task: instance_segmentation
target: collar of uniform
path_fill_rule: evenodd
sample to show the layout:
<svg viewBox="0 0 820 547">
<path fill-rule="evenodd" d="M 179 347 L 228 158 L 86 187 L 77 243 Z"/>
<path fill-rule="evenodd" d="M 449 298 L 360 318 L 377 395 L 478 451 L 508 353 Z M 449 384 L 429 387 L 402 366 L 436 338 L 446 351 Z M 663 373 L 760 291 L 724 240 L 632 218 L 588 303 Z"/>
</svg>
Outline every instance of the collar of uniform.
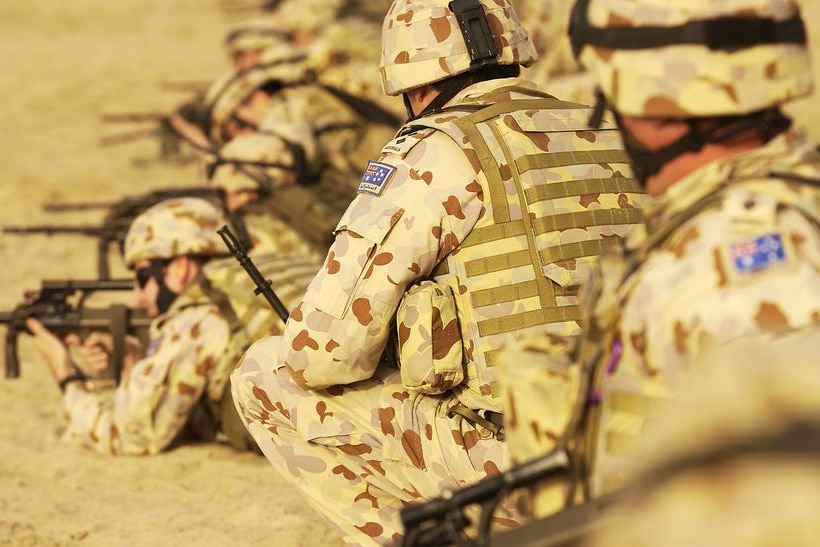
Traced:
<svg viewBox="0 0 820 547">
<path fill-rule="evenodd" d="M 185 289 L 173 302 L 168 310 L 154 320 L 160 325 L 169 319 L 177 315 L 184 309 L 189 307 L 209 304 L 213 304 L 211 300 L 207 297 L 198 282 L 194 281 L 188 285 Z"/>
<path fill-rule="evenodd" d="M 788 131 L 776 137 L 762 147 L 716 160 L 699 168 L 674 184 L 661 196 L 649 199 L 644 209 L 644 215 L 650 232 L 661 226 L 672 217 L 689 208 L 707 196 L 736 180 L 760 177 L 766 177 L 771 171 L 798 163 L 802 157 L 813 149 L 802 129 Z"/>
<path fill-rule="evenodd" d="M 479 82 L 469 85 L 453 97 L 445 106 L 466 103 L 498 102 L 492 97 L 493 93 L 502 88 L 514 87 L 537 90 L 537 85 L 525 79 L 517 78 L 502 78 Z"/>
</svg>

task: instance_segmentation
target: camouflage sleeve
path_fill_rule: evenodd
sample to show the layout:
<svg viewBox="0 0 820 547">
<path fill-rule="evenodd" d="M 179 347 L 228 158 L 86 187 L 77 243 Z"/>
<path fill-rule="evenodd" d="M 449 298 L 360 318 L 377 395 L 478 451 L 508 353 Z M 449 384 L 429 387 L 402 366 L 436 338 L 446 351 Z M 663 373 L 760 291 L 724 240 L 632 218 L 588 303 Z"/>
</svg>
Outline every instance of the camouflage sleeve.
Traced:
<svg viewBox="0 0 820 547">
<path fill-rule="evenodd" d="M 671 386 L 677 383 L 675 376 L 691 367 L 699 355 L 736 338 L 758 334 L 777 335 L 800 329 L 820 329 L 820 235 L 816 225 L 796 209 L 778 204 L 776 199 L 758 196 L 753 199 L 742 193 L 730 193 L 720 209 L 702 213 L 682 227 L 662 252 L 654 253 L 641 270 L 641 280 L 624 309 L 622 328 L 625 356 L 630 352 L 652 376 L 662 371 Z"/>
<path fill-rule="evenodd" d="M 392 318 L 407 286 L 420 277 L 429 274 L 434 266 L 466 236 L 484 212 L 482 188 L 476 180 L 476 172 L 456 145 L 443 135 L 432 134 L 399 156 L 383 154 L 379 162 L 389 174 L 380 187 L 360 192 L 344 214 L 335 232 L 336 236 L 323 266 L 310 285 L 302 303 L 294 310 L 284 332 L 284 361 L 300 385 L 313 389 L 349 383 L 371 377 L 386 343 Z"/>
<path fill-rule="evenodd" d="M 145 357 L 135 364 L 117 388 L 108 394 L 89 393 L 78 387 L 69 387 L 63 400 L 63 411 L 69 422 L 64 437 L 104 453 L 123 455 L 155 454 L 165 449 L 184 426 L 193 408 L 199 401 L 206 386 L 209 374 L 227 348 L 230 337 L 228 324 L 216 309 L 210 306 L 193 306 L 185 309 L 165 321 L 150 342 Z"/>
</svg>

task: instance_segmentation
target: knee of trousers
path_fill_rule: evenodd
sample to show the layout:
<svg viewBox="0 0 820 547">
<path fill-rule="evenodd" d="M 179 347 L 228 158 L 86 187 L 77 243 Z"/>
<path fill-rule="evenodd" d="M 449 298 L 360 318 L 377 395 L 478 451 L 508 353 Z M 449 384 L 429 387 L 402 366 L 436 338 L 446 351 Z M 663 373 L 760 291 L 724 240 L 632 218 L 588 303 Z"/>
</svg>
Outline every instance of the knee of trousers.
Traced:
<svg viewBox="0 0 820 547">
<path fill-rule="evenodd" d="M 279 351 L 281 336 L 272 336 L 260 340 L 251 345 L 244 355 L 231 375 L 231 386 L 233 398 L 239 414 L 247 420 L 257 421 L 259 416 L 276 411 L 274 403 L 277 386 L 277 373 L 283 368 L 279 363 Z"/>
</svg>

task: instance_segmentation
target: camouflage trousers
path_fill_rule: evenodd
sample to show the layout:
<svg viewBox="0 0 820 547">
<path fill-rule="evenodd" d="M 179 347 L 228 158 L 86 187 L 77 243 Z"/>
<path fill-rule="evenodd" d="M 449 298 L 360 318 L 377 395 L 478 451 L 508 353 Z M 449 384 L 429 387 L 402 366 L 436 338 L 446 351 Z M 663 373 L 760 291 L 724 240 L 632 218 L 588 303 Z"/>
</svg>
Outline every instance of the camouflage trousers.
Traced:
<svg viewBox="0 0 820 547">
<path fill-rule="evenodd" d="M 479 431 L 460 417 L 448 417 L 447 409 L 457 401 L 451 396 L 412 395 L 403 389 L 398 369 L 381 366 L 374 377 L 354 384 L 313 391 L 301 390 L 284 366 L 271 370 L 271 363 L 278 363 L 279 337 L 269 337 L 255 343 L 247 352 L 231 379 L 234 398 L 250 432 L 268 459 L 289 482 L 303 491 L 308 502 L 340 530 L 346 542 L 359 545 L 380 544 L 396 540 L 402 535 L 399 511 L 406 505 L 439 496 L 447 489 L 457 489 L 508 467 L 507 448 L 487 431 Z M 514 503 L 510 501 L 499 507 L 494 523 L 497 527 L 517 526 Z"/>
</svg>

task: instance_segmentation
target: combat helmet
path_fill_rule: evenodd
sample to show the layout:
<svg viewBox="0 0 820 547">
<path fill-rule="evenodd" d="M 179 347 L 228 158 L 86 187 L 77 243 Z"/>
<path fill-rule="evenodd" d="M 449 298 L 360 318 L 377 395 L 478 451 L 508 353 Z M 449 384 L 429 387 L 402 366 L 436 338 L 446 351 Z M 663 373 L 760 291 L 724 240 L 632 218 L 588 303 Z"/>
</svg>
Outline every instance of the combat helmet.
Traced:
<svg viewBox="0 0 820 547">
<path fill-rule="evenodd" d="M 240 106 L 245 101 L 256 91 L 267 86 L 283 86 L 307 80 L 309 71 L 307 63 L 307 54 L 301 49 L 284 42 L 282 42 L 265 49 L 260 56 L 258 63 L 249 69 L 232 70 L 214 82 L 206 94 L 204 101 L 207 109 L 206 124 L 208 136 L 215 145 L 219 146 L 227 140 L 223 134 L 224 126 Z"/>
<path fill-rule="evenodd" d="M 208 166 L 208 179 L 209 185 L 226 192 L 257 191 L 268 193 L 277 187 L 300 182 L 306 171 L 304 155 L 299 147 L 274 134 L 266 133 L 253 133 L 236 137 L 222 147 L 217 156 Z"/>
<path fill-rule="evenodd" d="M 805 29 L 795 0 L 690 0 L 686 2 L 671 2 L 667 0 L 642 0 L 636 3 L 617 0 L 578 0 L 571 17 L 570 36 L 575 54 L 581 64 L 596 74 L 601 90 L 609 105 L 617 112 L 636 116 L 681 118 L 742 115 L 769 108 L 808 94 L 812 91 L 811 65 L 807 49 Z"/>
<path fill-rule="evenodd" d="M 256 18 L 236 24 L 230 28 L 225 38 L 225 47 L 231 57 L 243 52 L 257 50 L 263 50 L 277 45 L 288 40 L 287 33 L 271 18 Z"/>
<path fill-rule="evenodd" d="M 126 263 L 131 267 L 139 260 L 169 259 L 179 256 L 215 256 L 228 254 L 223 242 L 216 231 L 228 222 L 217 206 L 205 199 L 188 197 L 166 200 L 147 209 L 135 218 L 128 230 L 124 244 L 124 256 Z"/>
<path fill-rule="evenodd" d="M 521 26 L 516 11 L 508 0 L 454 0 L 448 3 L 444 0 L 395 0 L 386 15 L 382 28 L 382 46 L 380 68 L 383 91 L 389 95 L 397 95 L 418 87 L 491 65 L 514 65 L 529 66 L 537 60 L 538 56 L 526 30 Z"/>
</svg>

